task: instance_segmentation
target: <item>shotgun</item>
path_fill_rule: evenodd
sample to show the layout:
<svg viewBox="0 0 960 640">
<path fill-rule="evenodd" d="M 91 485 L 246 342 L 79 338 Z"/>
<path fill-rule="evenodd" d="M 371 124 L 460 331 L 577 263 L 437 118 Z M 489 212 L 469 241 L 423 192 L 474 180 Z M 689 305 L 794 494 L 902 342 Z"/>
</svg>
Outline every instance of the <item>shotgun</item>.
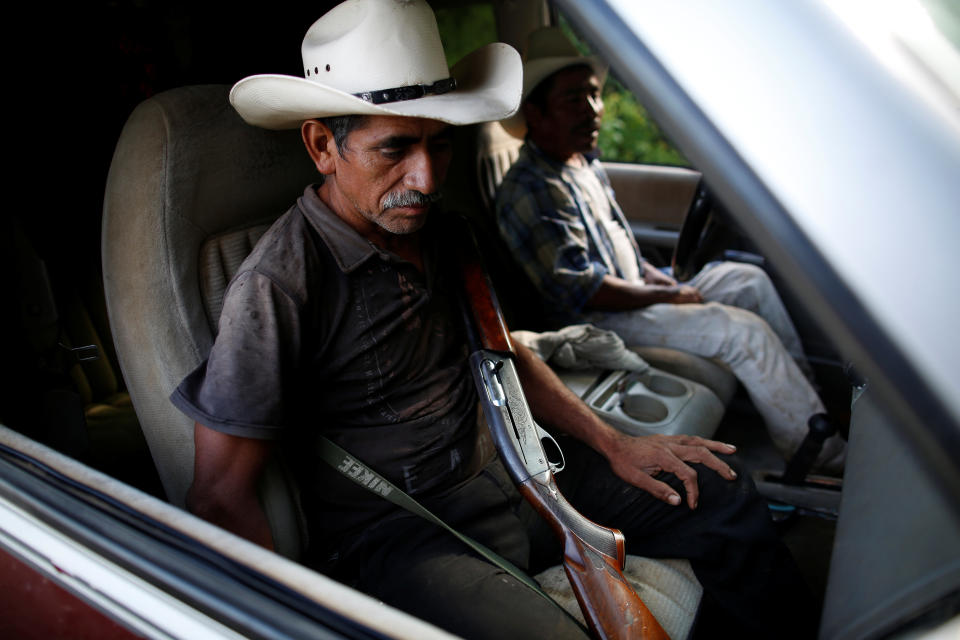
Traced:
<svg viewBox="0 0 960 640">
<path fill-rule="evenodd" d="M 669 637 L 622 574 L 625 563 L 624 537 L 620 531 L 601 526 L 587 519 L 564 499 L 552 475 L 563 468 L 562 452 L 554 439 L 534 421 L 519 381 L 514 361 L 514 350 L 501 309 L 479 257 L 476 243 L 474 239 L 458 256 L 463 276 L 465 297 L 464 313 L 473 352 L 469 361 L 488 425 L 503 463 L 523 496 L 551 526 L 563 545 L 565 571 L 590 630 L 599 638 L 657 640 Z M 544 444 L 551 450 L 551 460 L 545 453 Z"/>
</svg>

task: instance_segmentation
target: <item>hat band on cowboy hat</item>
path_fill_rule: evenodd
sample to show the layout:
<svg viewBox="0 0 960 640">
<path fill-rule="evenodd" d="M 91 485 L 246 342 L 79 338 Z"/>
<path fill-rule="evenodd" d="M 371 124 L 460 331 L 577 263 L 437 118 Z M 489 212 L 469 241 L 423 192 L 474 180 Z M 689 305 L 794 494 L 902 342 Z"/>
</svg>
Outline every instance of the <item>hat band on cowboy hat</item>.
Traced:
<svg viewBox="0 0 960 640">
<path fill-rule="evenodd" d="M 353 94 L 354 96 L 371 103 L 380 104 L 421 98 L 427 95 L 440 95 L 456 89 L 456 78 L 448 78 L 443 80 L 439 80 L 429 85 L 413 85 Z"/>
<path fill-rule="evenodd" d="M 522 65 L 518 53 L 506 44 L 495 43 L 479 48 L 448 70 L 434 14 L 424 0 L 347 0 L 327 12 L 309 28 L 301 46 L 304 77 L 273 74 L 250 76 L 238 82 L 231 91 L 230 102 L 247 123 L 271 129 L 297 128 L 306 119 L 352 114 L 391 115 L 436 119 L 458 125 L 502 119 L 517 111 L 522 90 Z"/>
</svg>

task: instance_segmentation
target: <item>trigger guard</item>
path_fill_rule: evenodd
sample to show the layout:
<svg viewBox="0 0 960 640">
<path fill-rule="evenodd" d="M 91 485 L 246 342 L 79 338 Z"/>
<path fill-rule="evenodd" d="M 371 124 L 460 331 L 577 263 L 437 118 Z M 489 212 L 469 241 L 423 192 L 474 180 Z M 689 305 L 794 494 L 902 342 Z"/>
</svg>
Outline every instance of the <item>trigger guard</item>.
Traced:
<svg viewBox="0 0 960 640">
<path fill-rule="evenodd" d="M 539 425 L 535 424 L 537 434 L 541 444 L 541 448 L 544 449 L 544 456 L 551 472 L 555 474 L 561 472 L 565 467 L 565 458 L 562 450 L 554 438 L 546 431 L 542 429 Z M 543 446 L 544 440 L 550 441 L 560 458 L 559 462 L 554 462 L 547 456 L 546 451 Z"/>
</svg>

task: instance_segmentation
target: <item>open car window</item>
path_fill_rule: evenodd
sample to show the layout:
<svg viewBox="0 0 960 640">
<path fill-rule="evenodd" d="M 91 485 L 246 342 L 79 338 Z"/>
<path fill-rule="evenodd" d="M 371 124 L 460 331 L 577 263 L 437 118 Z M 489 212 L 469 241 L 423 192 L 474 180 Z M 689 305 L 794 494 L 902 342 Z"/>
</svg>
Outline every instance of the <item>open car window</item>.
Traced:
<svg viewBox="0 0 960 640">
<path fill-rule="evenodd" d="M 722 199 L 743 243 L 723 247 L 759 255 L 771 267 L 797 315 L 823 347 L 823 364 L 836 372 L 837 403 L 851 414 L 852 471 L 845 481 L 839 516 L 817 527 L 819 539 L 784 525 L 785 535 L 824 592 L 822 638 L 895 637 L 957 623 L 960 584 L 960 340 L 954 339 L 960 285 L 954 244 L 960 236 L 960 137 L 956 9 L 946 0 L 923 0 L 879 19 L 894 3 L 645 2 L 637 0 L 559 0 L 550 6 L 565 28 L 612 63 L 600 157 L 646 256 L 666 267 L 701 178 Z M 121 127 L 138 103 L 174 87 L 231 83 L 252 72 L 299 73 L 297 44 L 319 8 L 288 2 L 257 16 L 227 2 L 191 8 L 150 2 L 104 4 L 31 20 L 30 32 L 67 44 L 39 54 L 36 77 L 48 78 L 34 106 L 47 129 L 22 150 L 23 167 L 58 166 L 54 177 L 43 175 L 33 205 L 18 208 L 2 235 L 5 286 L 8 383 L 3 391 L 0 436 L 0 549 L 41 580 L 58 584 L 124 629 L 185 637 L 447 637 L 444 633 L 279 556 L 244 543 L 168 504 L 117 362 L 103 298 L 100 248 L 104 185 Z M 505 7 L 549 20 L 544 2 L 434 2 L 450 62 L 482 43 L 535 25 L 496 23 Z M 50 613 L 45 600 L 27 600 L 17 612 L 26 629 Z M 162 229 L 123 239 L 130 243 L 165 241 Z"/>
</svg>

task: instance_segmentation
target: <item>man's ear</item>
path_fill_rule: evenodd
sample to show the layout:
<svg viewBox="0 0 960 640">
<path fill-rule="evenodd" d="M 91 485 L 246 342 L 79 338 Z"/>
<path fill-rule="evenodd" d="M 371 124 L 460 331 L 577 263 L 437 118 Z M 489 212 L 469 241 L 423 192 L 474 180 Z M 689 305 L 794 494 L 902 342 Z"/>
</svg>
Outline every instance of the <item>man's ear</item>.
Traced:
<svg viewBox="0 0 960 640">
<path fill-rule="evenodd" d="M 314 119 L 305 121 L 301 126 L 301 135 L 307 150 L 316 167 L 321 174 L 328 175 L 334 174 L 336 169 L 335 160 L 339 154 L 332 131 L 322 122 Z"/>
<path fill-rule="evenodd" d="M 521 106 L 521 110 L 527 125 L 528 131 L 538 131 L 543 118 L 543 113 L 537 105 L 529 101 L 525 101 Z"/>
</svg>

